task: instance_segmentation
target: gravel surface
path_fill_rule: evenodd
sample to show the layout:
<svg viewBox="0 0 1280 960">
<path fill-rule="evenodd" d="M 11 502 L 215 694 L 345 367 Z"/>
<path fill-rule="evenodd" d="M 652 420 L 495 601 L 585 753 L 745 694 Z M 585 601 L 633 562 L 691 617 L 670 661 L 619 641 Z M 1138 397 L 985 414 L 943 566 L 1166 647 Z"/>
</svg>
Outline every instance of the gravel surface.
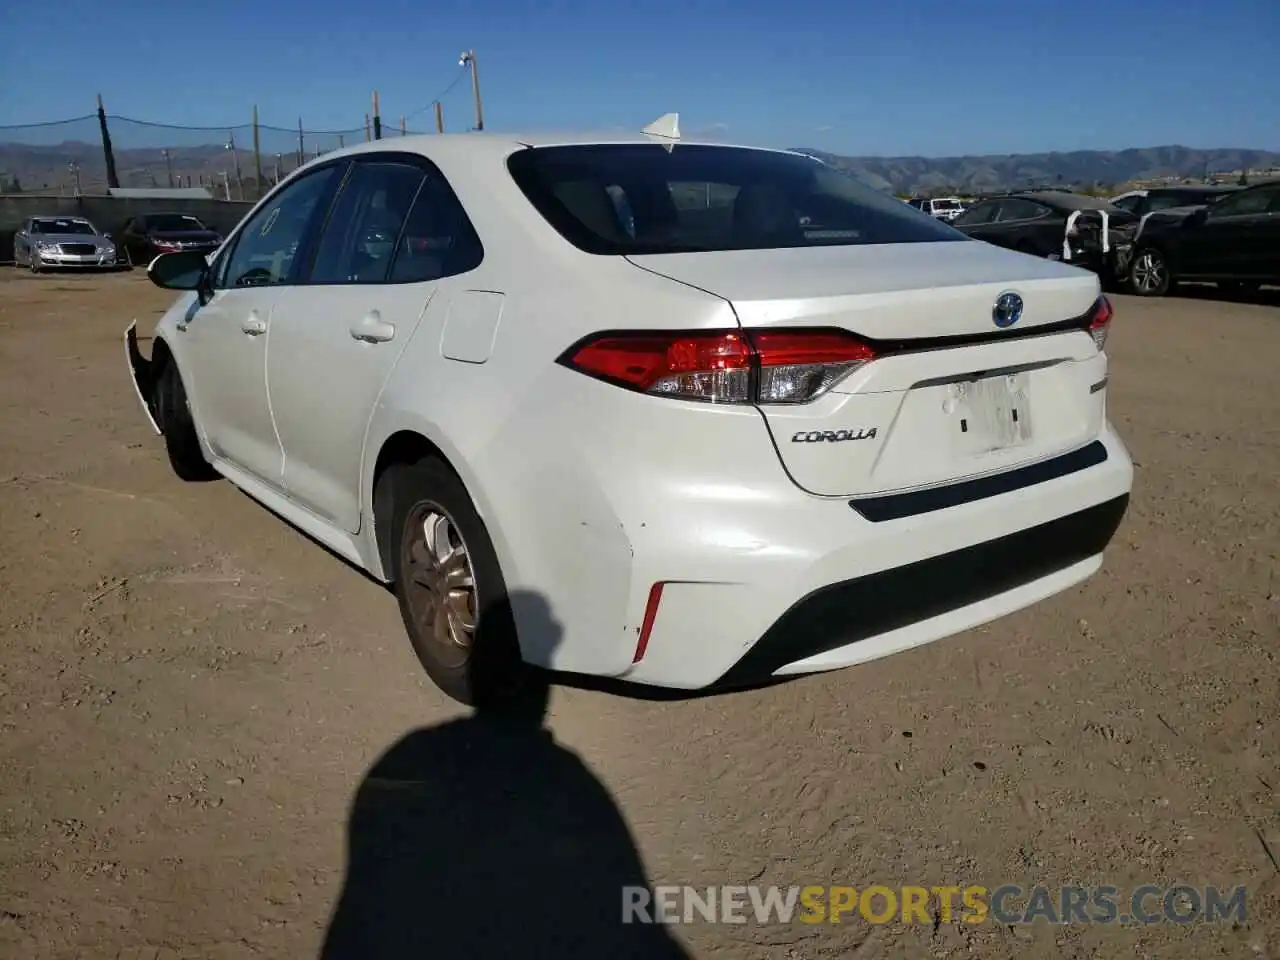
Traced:
<svg viewBox="0 0 1280 960">
<path fill-rule="evenodd" d="M 550 692 L 549 738 L 529 730 L 499 732 L 468 717 L 426 682 L 407 644 L 391 596 L 223 482 L 185 485 L 172 476 L 128 383 L 120 334 L 133 316 L 146 335 L 171 298 L 140 275 L 41 277 L 0 273 L 0 957 L 19 958 L 317 957 L 339 900 L 379 904 L 404 947 L 393 956 L 657 956 L 821 958 L 1280 957 L 1280 377 L 1280 308 L 1193 295 L 1154 301 L 1116 297 L 1109 410 L 1137 461 L 1134 501 L 1099 574 L 1082 587 L 987 627 L 861 667 L 726 696 L 657 701 L 556 684 Z M 620 885 L 649 884 L 910 885 L 1247 885 L 1248 922 L 1121 926 L 933 922 L 868 924 L 853 911 L 840 924 L 694 924 L 623 931 L 590 921 L 591 904 L 620 905 Z"/>
</svg>

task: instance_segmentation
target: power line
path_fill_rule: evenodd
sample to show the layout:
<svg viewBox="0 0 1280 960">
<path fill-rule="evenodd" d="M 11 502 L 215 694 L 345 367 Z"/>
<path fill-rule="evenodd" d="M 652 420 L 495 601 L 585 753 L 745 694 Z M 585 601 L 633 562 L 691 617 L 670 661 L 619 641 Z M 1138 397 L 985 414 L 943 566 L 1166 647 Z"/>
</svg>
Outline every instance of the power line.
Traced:
<svg viewBox="0 0 1280 960">
<path fill-rule="evenodd" d="M 406 120 L 421 114 L 433 108 L 436 104 L 440 102 L 460 83 L 467 73 L 467 68 L 463 64 L 455 77 L 444 89 L 441 93 L 434 98 L 425 106 L 411 113 L 405 115 Z"/>
<path fill-rule="evenodd" d="M 91 120 L 96 120 L 96 113 L 84 116 L 59 120 L 47 121 L 25 124 L 12 124 L 0 125 L 0 130 L 11 130 L 55 126 Z"/>
</svg>

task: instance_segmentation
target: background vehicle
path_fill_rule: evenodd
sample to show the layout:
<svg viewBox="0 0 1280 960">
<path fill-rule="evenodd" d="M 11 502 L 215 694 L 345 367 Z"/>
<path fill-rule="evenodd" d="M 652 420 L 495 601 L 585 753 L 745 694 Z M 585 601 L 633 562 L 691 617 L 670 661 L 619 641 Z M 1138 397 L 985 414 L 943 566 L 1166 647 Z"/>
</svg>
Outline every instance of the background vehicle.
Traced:
<svg viewBox="0 0 1280 960">
<path fill-rule="evenodd" d="M 951 197 L 949 198 L 913 198 L 908 201 L 910 205 L 938 219 L 946 221 L 951 221 L 965 210 L 965 205 L 957 198 Z"/>
<path fill-rule="evenodd" d="M 162 213 L 139 215 L 127 221 L 117 234 L 117 246 L 125 251 L 131 263 L 144 265 L 161 253 L 194 250 L 211 253 L 221 244 L 222 238 L 217 232 L 210 229 L 194 215 L 183 213 Z"/>
<path fill-rule="evenodd" d="M 1181 207 L 1155 212 L 1145 218 L 1135 240 L 1133 262 L 1129 283 L 1134 293 L 1145 296 L 1164 296 L 1179 281 L 1209 281 L 1231 290 L 1252 290 L 1262 285 L 1280 283 L 1280 180 L 1241 189 L 1207 207 L 1189 208 Z"/>
<path fill-rule="evenodd" d="M 119 266 L 116 246 L 111 239 L 101 234 L 91 222 L 83 217 L 30 217 L 14 235 L 15 265 L 25 265 L 34 273 L 51 268 L 114 268 Z"/>
<path fill-rule="evenodd" d="M 307 533 L 396 589 L 406 630 L 425 669 L 449 695 L 471 703 L 506 690 L 520 663 L 682 689 L 747 684 L 777 675 L 833 669 L 929 642 L 1024 607 L 1091 576 L 1126 509 L 1133 465 L 1105 416 L 1109 306 L 1091 273 L 984 245 L 808 157 L 780 151 L 680 142 L 674 132 L 608 141 L 463 135 L 398 137 L 335 151 L 293 173 L 244 219 L 211 263 L 197 251 L 161 255 L 148 269 L 155 283 L 185 292 L 157 325 L 150 359 L 142 357 L 132 325 L 125 335 L 134 385 L 180 477 L 224 476 Z M 536 601 L 560 624 L 552 636 L 529 606 Z"/>
<path fill-rule="evenodd" d="M 1173 208 L 1202 206 L 1213 203 L 1241 189 L 1234 185 L 1176 185 L 1172 186 L 1129 191 L 1111 198 L 1110 204 L 1140 217 L 1153 212 Z"/>
<path fill-rule="evenodd" d="M 953 220 L 951 226 L 971 237 L 1031 255 L 1063 260 L 1098 273 L 1110 282 L 1123 277 L 1127 268 L 1132 239 L 1138 224 L 1137 217 L 1102 200 L 1082 195 L 1055 191 L 1035 191 L 982 200 Z"/>
</svg>

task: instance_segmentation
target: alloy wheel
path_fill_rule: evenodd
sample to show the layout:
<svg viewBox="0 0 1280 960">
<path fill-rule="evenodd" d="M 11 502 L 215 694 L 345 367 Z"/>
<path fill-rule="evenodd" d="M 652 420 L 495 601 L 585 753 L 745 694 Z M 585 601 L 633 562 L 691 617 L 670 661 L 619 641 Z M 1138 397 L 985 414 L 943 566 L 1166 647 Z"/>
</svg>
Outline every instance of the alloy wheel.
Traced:
<svg viewBox="0 0 1280 960">
<path fill-rule="evenodd" d="M 1146 251 L 1139 256 L 1132 266 L 1131 271 L 1135 288 L 1142 293 L 1152 293 L 1159 290 L 1166 282 L 1166 266 L 1158 255 L 1150 251 Z"/>
<path fill-rule="evenodd" d="M 446 667 L 462 666 L 469 657 L 476 628 L 477 616 L 475 581 L 469 550 L 452 518 L 439 505 L 423 501 L 412 510 L 405 525 L 401 548 L 401 566 L 407 605 L 420 640 L 432 644 Z"/>
</svg>

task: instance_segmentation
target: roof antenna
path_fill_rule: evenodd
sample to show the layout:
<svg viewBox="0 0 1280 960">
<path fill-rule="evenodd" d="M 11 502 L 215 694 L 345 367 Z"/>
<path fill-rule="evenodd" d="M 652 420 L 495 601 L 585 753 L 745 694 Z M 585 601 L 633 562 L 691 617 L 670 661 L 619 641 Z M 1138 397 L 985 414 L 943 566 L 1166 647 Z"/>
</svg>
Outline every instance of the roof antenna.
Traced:
<svg viewBox="0 0 1280 960">
<path fill-rule="evenodd" d="M 643 128 L 641 132 L 651 139 L 662 143 L 669 154 L 673 150 L 675 143 L 681 139 L 679 128 L 679 113 L 667 113 Z"/>
</svg>

